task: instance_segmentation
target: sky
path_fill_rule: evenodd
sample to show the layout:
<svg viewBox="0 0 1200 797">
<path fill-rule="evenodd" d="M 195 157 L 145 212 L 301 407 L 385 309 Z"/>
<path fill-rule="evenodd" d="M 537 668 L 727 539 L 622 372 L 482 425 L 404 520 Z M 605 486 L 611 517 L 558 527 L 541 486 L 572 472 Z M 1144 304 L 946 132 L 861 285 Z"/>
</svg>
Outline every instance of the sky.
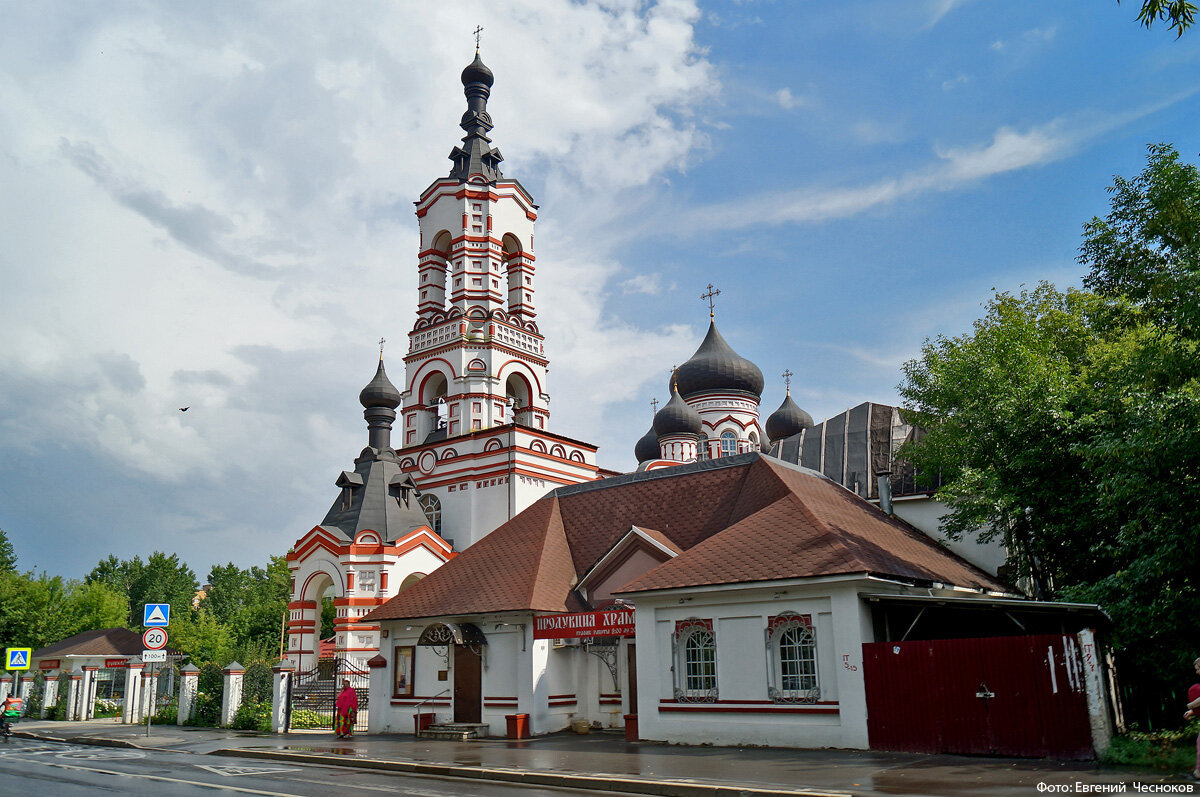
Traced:
<svg viewBox="0 0 1200 797">
<path fill-rule="evenodd" d="M 1083 222 L 1105 213 L 1113 174 L 1136 175 L 1152 142 L 1173 142 L 1189 163 L 1200 159 L 1200 36 L 1139 27 L 1136 4 L 1080 0 L 720 0 L 483 0 L 319 2 L 0 2 L 0 521 L 23 567 L 80 578 L 102 558 L 177 552 L 203 580 L 213 563 L 264 564 L 320 521 L 337 495 L 334 480 L 367 442 L 357 393 L 373 376 L 381 336 L 391 376 L 400 384 L 406 336 L 415 318 L 417 226 L 412 203 L 430 182 L 448 173 L 465 103 L 458 74 L 474 55 L 473 27 L 482 25 L 481 54 L 496 76 L 489 107 L 506 177 L 519 179 L 540 204 L 536 236 L 538 318 L 550 358 L 551 430 L 597 444 L 602 467 L 632 470 L 634 443 L 651 425 L 651 398 L 666 401 L 669 369 L 692 355 L 708 325 L 705 285 L 719 287 L 715 318 L 727 342 L 764 371 L 763 420 L 782 402 L 787 368 L 795 401 L 818 420 L 865 401 L 895 404 L 903 367 L 930 337 L 966 333 L 995 290 L 1017 291 L 1040 280 L 1079 286 L 1084 268 L 1076 262 Z"/>
</svg>

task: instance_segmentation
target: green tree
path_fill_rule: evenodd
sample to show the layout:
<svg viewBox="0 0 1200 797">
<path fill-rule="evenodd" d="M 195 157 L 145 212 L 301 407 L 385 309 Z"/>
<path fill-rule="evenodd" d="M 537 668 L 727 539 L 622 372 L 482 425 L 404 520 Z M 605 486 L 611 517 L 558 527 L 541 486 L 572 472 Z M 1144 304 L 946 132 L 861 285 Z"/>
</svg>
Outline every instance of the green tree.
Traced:
<svg viewBox="0 0 1200 797">
<path fill-rule="evenodd" d="M 1177 38 L 1183 34 L 1194 22 L 1196 7 L 1190 0 L 1143 0 L 1137 19 L 1145 28 L 1150 29 L 1157 22 L 1166 22 L 1170 30 L 1176 31 Z M 1118 4 L 1122 1 L 1117 0 Z"/>
<path fill-rule="evenodd" d="M 17 559 L 12 545 L 2 528 L 0 530 L 0 574 L 4 573 L 15 572 L 16 570 Z"/>
<path fill-rule="evenodd" d="M 173 609 L 168 632 L 171 647 L 188 655 L 193 664 L 212 663 L 221 668 L 234 660 L 235 638 L 231 630 L 223 624 L 208 610 L 202 609 L 196 612 L 176 614 Z"/>
<path fill-rule="evenodd" d="M 0 573 L 0 647 L 13 646 L 41 647 L 84 631 L 121 626 L 125 621 L 126 608 L 125 599 L 102 584 L 89 584 L 32 573 Z"/>
<path fill-rule="evenodd" d="M 1124 678 L 1136 691 L 1131 711 L 1153 721 L 1178 719 L 1161 709 L 1176 680 L 1188 675 L 1200 629 L 1197 555 L 1200 551 L 1200 335 L 1200 174 L 1166 145 L 1154 145 L 1141 176 L 1115 179 L 1110 214 L 1085 225 L 1080 261 L 1091 268 L 1084 284 L 1094 292 L 1058 291 L 1046 284 L 1017 296 L 998 294 L 969 335 L 926 342 L 920 358 L 905 365 L 901 394 L 929 436 L 904 452 L 920 469 L 943 477 L 938 496 L 951 507 L 948 526 L 953 533 L 1004 534 L 1017 574 L 1040 596 L 1101 603 L 1115 620 L 1111 637 L 1125 659 Z"/>
<path fill-rule="evenodd" d="M 281 624 L 290 595 L 290 573 L 284 556 L 271 557 L 266 569 L 256 566 L 244 570 L 233 564 L 213 566 L 208 579 L 209 587 L 200 607 L 212 612 L 213 616 L 233 632 L 241 662 L 278 657 Z"/>
<path fill-rule="evenodd" d="M 118 592 L 127 596 L 128 606 L 128 623 L 131 627 L 140 626 L 143 618 L 143 608 L 146 603 L 167 603 L 171 605 L 172 616 L 191 612 L 198 586 L 194 572 L 174 554 L 169 555 L 155 551 L 144 563 L 138 555 L 129 560 L 119 560 L 113 555 L 102 561 L 84 578 L 88 582 L 101 582 Z"/>
</svg>

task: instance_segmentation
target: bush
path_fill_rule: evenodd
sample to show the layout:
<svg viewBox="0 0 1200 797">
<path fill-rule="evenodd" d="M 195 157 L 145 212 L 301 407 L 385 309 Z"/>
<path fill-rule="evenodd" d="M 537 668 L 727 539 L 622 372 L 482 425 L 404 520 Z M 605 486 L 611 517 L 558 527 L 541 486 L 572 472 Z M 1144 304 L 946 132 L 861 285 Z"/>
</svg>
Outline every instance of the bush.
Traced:
<svg viewBox="0 0 1200 797">
<path fill-rule="evenodd" d="M 197 678 L 197 686 L 198 692 L 216 696 L 219 701 L 223 693 L 224 675 L 221 667 L 215 663 L 209 662 L 200 666 Z"/>
<path fill-rule="evenodd" d="M 237 710 L 231 727 L 240 730 L 253 730 L 263 732 L 271 731 L 272 707 L 271 702 L 252 701 L 243 703 Z"/>
<path fill-rule="evenodd" d="M 173 725 L 177 723 L 178 715 L 177 705 L 167 705 L 160 708 L 151 720 L 152 724 Z"/>
<path fill-rule="evenodd" d="M 96 699 L 93 711 L 93 716 L 97 718 L 112 717 L 120 716 L 122 713 L 122 703 L 117 701 L 102 699 Z"/>
<path fill-rule="evenodd" d="M 321 713 L 307 709 L 298 709 L 291 712 L 290 727 L 293 729 L 332 729 L 332 723 L 331 718 Z"/>
<path fill-rule="evenodd" d="M 243 686 L 242 697 L 244 702 L 257 703 L 272 700 L 273 674 L 270 666 L 264 662 L 258 661 L 247 666 L 243 678 Z"/>
<path fill-rule="evenodd" d="M 220 721 L 221 697 L 219 693 L 215 695 L 204 693 L 197 693 L 191 717 L 186 723 L 191 726 L 206 727 L 217 727 Z"/>
<path fill-rule="evenodd" d="M 1167 772 L 1190 771 L 1195 765 L 1195 747 L 1197 734 L 1200 730 L 1200 723 L 1194 720 L 1180 730 L 1145 732 L 1134 731 L 1115 737 L 1104 757 L 1104 763 L 1109 765 Z"/>
</svg>

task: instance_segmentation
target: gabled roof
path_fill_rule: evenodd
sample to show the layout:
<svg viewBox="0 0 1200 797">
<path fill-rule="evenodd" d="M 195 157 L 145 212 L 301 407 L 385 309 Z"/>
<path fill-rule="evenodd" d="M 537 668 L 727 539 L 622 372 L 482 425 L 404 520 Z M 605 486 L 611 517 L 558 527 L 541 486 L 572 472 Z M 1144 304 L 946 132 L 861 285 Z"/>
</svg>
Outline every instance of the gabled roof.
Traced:
<svg viewBox="0 0 1200 797">
<path fill-rule="evenodd" d="M 104 628 L 80 633 L 33 652 L 32 658 L 62 657 L 67 655 L 128 657 L 141 655 L 144 649 L 141 635 L 125 628 Z"/>
<path fill-rule="evenodd" d="M 429 528 L 429 523 L 417 500 L 418 489 L 411 476 L 401 471 L 396 453 L 390 449 L 379 450 L 367 447 L 355 462 L 355 471 L 342 471 L 335 482 L 337 486 L 349 491 L 349 505 L 344 507 L 341 496 L 334 503 L 319 526 L 347 540 L 353 540 L 359 532 L 369 529 L 379 533 L 384 543 L 390 543 L 420 528 Z"/>
<path fill-rule="evenodd" d="M 621 593 L 849 574 L 876 575 L 922 584 L 938 583 L 1001 592 L 1012 592 L 1008 586 L 945 549 L 918 530 L 880 510 L 822 475 L 755 452 L 648 472 L 640 472 L 557 489 L 368 616 L 369 620 L 475 614 L 505 611 L 574 611 L 583 606 L 573 587 L 633 527 L 653 530 L 681 553 L 622 587 Z"/>
</svg>

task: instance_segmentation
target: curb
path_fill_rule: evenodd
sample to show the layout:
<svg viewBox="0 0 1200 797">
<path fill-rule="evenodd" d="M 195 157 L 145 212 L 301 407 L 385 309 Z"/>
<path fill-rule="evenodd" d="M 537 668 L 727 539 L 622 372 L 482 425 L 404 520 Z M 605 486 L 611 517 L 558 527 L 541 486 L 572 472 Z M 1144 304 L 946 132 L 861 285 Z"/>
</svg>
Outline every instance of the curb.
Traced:
<svg viewBox="0 0 1200 797">
<path fill-rule="evenodd" d="M 648 779 L 626 776 L 547 772 L 360 758 L 337 758 L 314 754 L 277 751 L 224 748 L 208 753 L 212 755 L 400 772 L 439 777 L 452 777 L 486 781 L 598 791 L 639 794 L 652 794 L 661 797 L 852 797 L 852 793 L 797 789 L 766 788 L 660 779 Z"/>
</svg>

